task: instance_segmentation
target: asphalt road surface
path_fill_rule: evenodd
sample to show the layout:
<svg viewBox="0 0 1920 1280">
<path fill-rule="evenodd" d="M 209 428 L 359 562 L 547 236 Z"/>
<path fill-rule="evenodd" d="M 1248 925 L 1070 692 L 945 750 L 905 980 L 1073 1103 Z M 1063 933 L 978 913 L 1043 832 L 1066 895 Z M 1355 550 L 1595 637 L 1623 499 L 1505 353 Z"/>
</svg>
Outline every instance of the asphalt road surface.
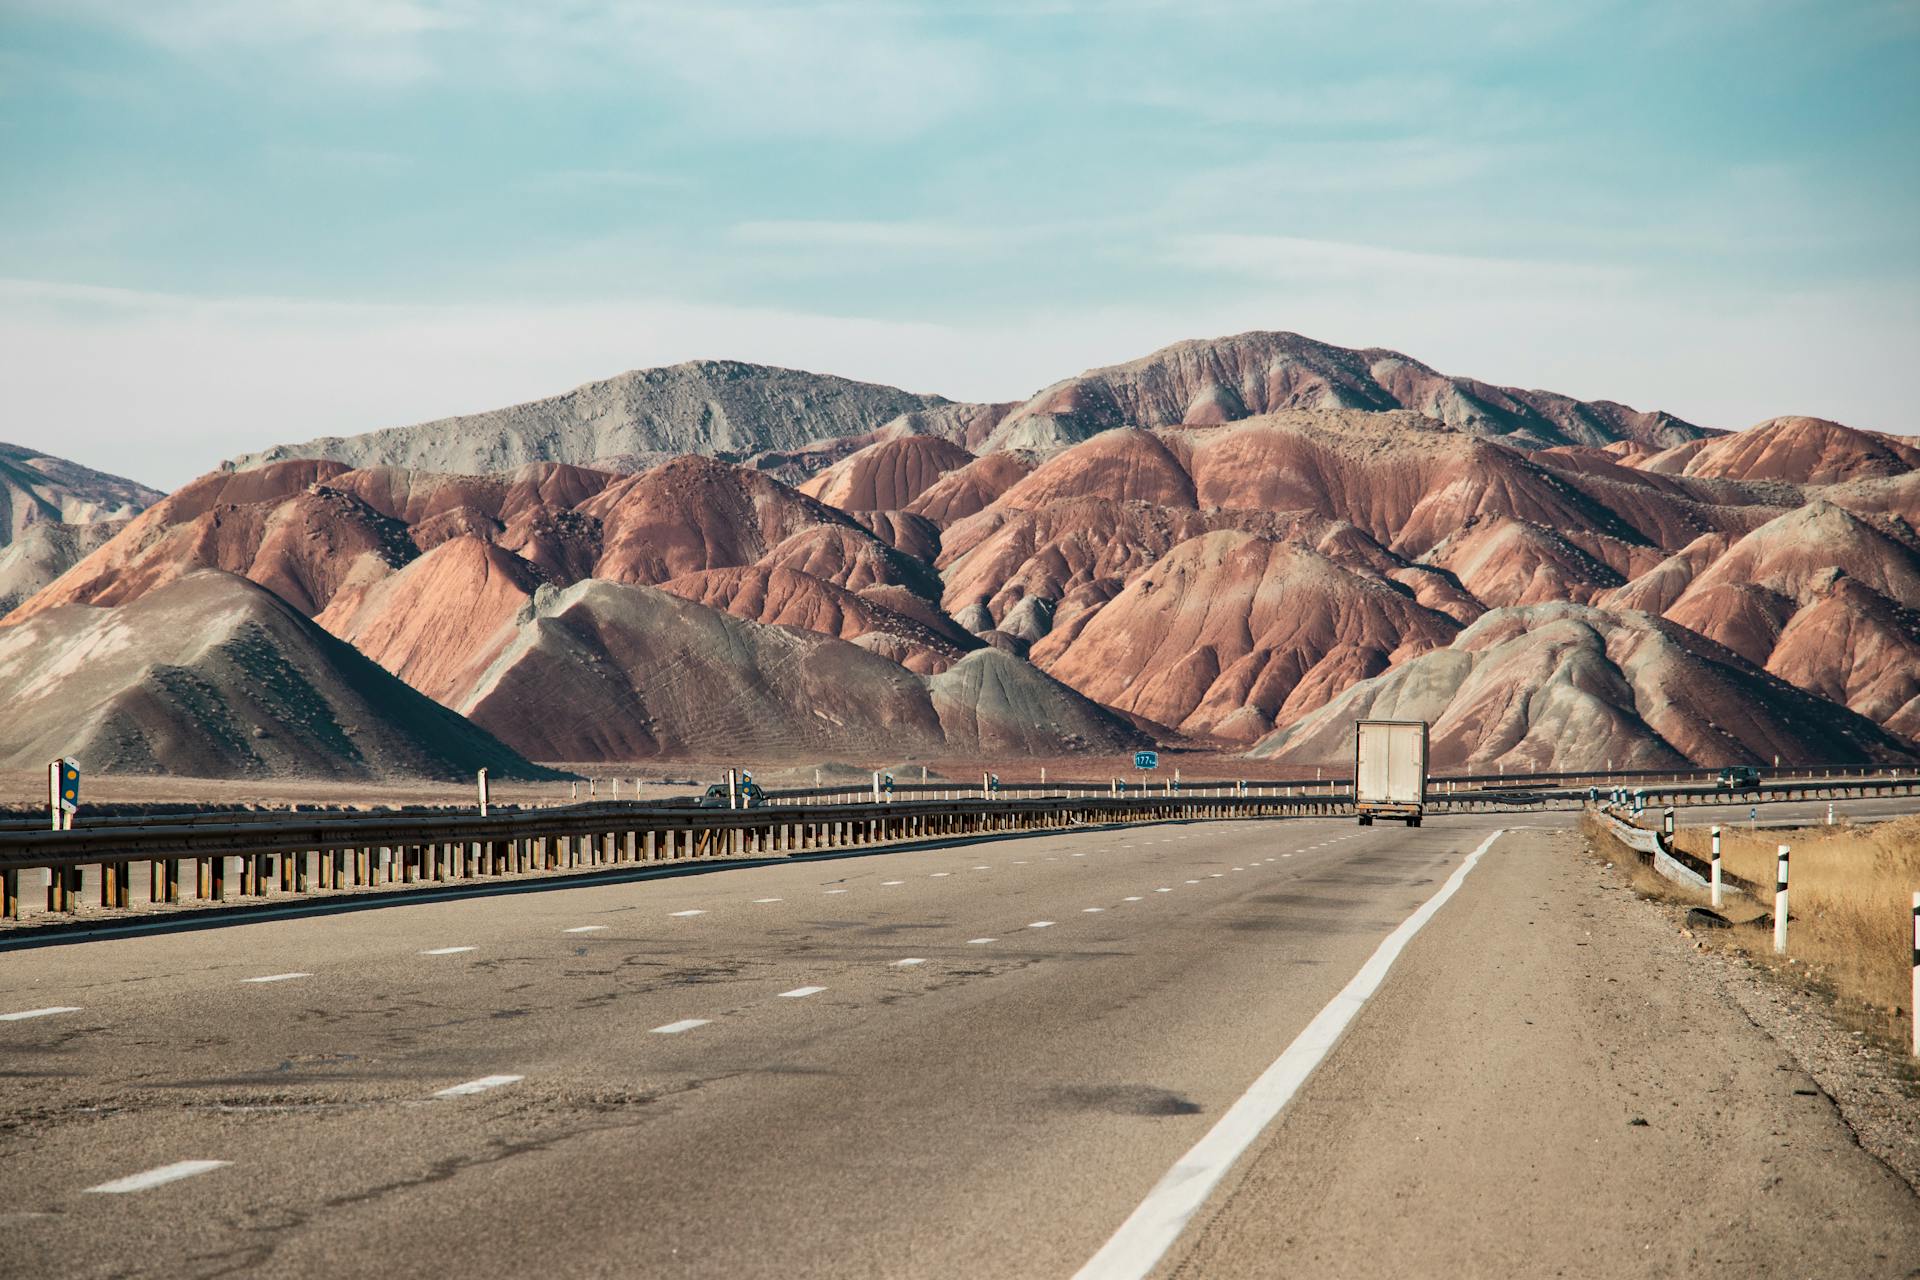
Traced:
<svg viewBox="0 0 1920 1280">
<path fill-rule="evenodd" d="M 1539 1274 L 1912 1275 L 1920 1264 L 1920 1205 L 1737 1011 L 1662 993 L 1630 903 L 1596 903 L 1590 866 L 1571 856 L 1568 813 L 1434 818 L 1418 831 L 1329 819 L 1198 823 L 1058 834 L 53 946 L 0 954 L 0 1274 L 11 1276 L 1011 1276 Z M 1915 804 L 1867 800 L 1842 811 L 1883 815 Z"/>
</svg>

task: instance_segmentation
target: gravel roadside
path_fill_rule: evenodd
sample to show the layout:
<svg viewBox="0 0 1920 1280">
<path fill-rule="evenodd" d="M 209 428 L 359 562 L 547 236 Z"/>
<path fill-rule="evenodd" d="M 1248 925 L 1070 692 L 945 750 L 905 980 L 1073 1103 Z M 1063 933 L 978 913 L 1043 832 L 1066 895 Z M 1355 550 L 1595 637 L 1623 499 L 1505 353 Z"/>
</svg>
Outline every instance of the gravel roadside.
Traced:
<svg viewBox="0 0 1920 1280">
<path fill-rule="evenodd" d="M 1343 1041 L 1202 1212 L 1158 1274 L 1205 1278 L 1272 1275 L 1881 1276 L 1920 1276 L 1920 1202 L 1911 1186 L 1859 1141 L 1827 1084 L 1851 1097 L 1842 1073 L 1811 1047 L 1803 1068 L 1798 1046 L 1824 1044 L 1808 1020 L 1774 1038 L 1773 994 L 1757 989 L 1742 999 L 1723 959 L 1698 952 L 1660 908 L 1636 899 L 1622 872 L 1589 859 L 1577 832 L 1514 831 L 1497 843 L 1457 896 L 1416 940 Z"/>
</svg>

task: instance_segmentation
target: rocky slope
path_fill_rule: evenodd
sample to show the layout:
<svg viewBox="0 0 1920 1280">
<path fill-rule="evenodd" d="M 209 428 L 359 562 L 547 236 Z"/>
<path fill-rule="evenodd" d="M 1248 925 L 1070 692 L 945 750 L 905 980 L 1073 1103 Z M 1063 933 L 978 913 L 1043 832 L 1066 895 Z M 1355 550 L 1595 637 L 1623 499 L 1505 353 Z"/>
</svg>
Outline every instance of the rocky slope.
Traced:
<svg viewBox="0 0 1920 1280">
<path fill-rule="evenodd" d="M 900 415 L 947 405 L 940 397 L 789 369 L 720 360 L 633 371 L 582 386 L 564 394 L 502 409 L 344 437 L 336 436 L 283 445 L 235 458 L 229 466 L 241 471 L 292 458 L 327 459 L 353 467 L 392 466 L 433 472 L 474 473 L 505 471 L 531 463 L 558 462 L 627 471 L 685 453 L 748 456 L 871 431 Z"/>
<path fill-rule="evenodd" d="M 1618 768 L 1676 768 L 1693 761 L 1746 760 L 1791 763 L 1913 761 L 1915 750 L 1857 715 L 1764 673 L 1687 629 L 1648 615 L 1560 603 L 1498 610 L 1463 631 L 1452 643 L 1354 686 L 1322 708 L 1259 743 L 1252 755 L 1301 764 L 1351 759 L 1356 718 L 1420 719 L 1430 722 L 1430 753 L 1436 767 L 1548 771 L 1590 767 L 1610 761 Z"/>
<path fill-rule="evenodd" d="M 40 520 L 29 525 L 21 535 L 0 549 L 0 618 L 57 580 L 61 575 L 128 526 L 128 519 L 106 519 L 80 525 Z"/>
<path fill-rule="evenodd" d="M 187 574 L 121 608 L 66 605 L 0 631 L 0 704 L 7 707 L 7 732 L 0 741 L 0 768 L 23 769 L 69 754 L 91 771 L 221 777 L 285 774 L 342 779 L 402 776 L 459 777 L 485 766 L 498 777 L 548 776 L 474 724 L 416 692 L 317 626 L 275 594 L 231 574 L 203 571 Z"/>
<path fill-rule="evenodd" d="M 1046 448 L 1079 441 L 1120 426 L 1159 427 L 1212 425 L 1285 410 L 1412 410 L 1469 434 L 1499 439 L 1523 448 L 1570 444 L 1602 445 L 1623 439 L 1668 447 L 1706 436 L 1707 431 L 1665 413 L 1639 411 L 1611 402 L 1584 402 L 1555 393 L 1496 386 L 1473 379 L 1444 375 L 1403 354 L 1382 349 L 1349 350 L 1286 332 L 1251 332 L 1231 337 L 1178 343 L 1130 363 L 1093 370 L 1048 387 L 998 421 L 985 447 Z"/>
<path fill-rule="evenodd" d="M 1050 452 L 1113 428 L 1211 425 L 1286 410 L 1412 411 L 1460 430 L 1526 448 L 1630 442 L 1662 450 L 1713 434 L 1667 414 L 1441 374 L 1411 357 L 1381 349 L 1349 350 L 1286 332 L 1254 332 L 1177 344 L 1131 362 L 1090 371 L 1047 387 L 1022 404 L 968 404 L 820 374 L 728 361 L 701 361 L 629 372 L 526 404 L 409 426 L 279 445 L 235 458 L 227 468 L 243 471 L 291 459 L 335 460 L 355 469 L 382 466 L 455 474 L 498 472 L 537 462 L 558 462 L 616 471 L 642 470 L 681 454 L 703 454 L 746 464 L 796 483 L 867 446 L 924 436 L 979 455 L 1020 449 Z"/>
<path fill-rule="evenodd" d="M 143 485 L 14 445 L 0 443 L 0 617 L 30 598 L 119 531 L 135 515 L 165 496 Z"/>
<path fill-rule="evenodd" d="M 34 525 L 45 523 L 79 525 L 127 518 L 160 500 L 163 494 L 133 481 L 104 473 L 24 447 L 0 442 L 0 547 L 15 541 Z"/>
<path fill-rule="evenodd" d="M 452 706 L 536 758 L 616 761 L 662 756 L 753 759 L 810 759 L 856 751 L 904 756 L 1015 751 L 1052 756 L 1088 751 L 1116 753 L 1148 742 L 1132 725 L 1008 655 L 987 649 L 972 653 L 941 674 L 924 678 L 863 647 L 807 631 L 747 622 L 657 589 L 586 580 L 567 589 L 540 591 L 528 609 L 479 647 L 494 655 Z"/>
<path fill-rule="evenodd" d="M 1920 732 L 1920 443 L 1808 418 L 1778 418 L 1736 435 L 1712 435 L 1669 416 L 1444 376 L 1392 352 L 1339 349 L 1287 334 L 1259 333 L 1176 347 L 1056 385 L 1024 405 L 964 406 L 849 384 L 810 400 L 796 373 L 703 365 L 633 376 L 534 407 L 440 425 L 414 442 L 481 460 L 544 456 L 513 468 L 463 472 L 296 457 L 207 476 L 155 505 L 0 622 L 17 627 L 77 604 L 131 608 L 207 567 L 246 577 L 406 681 L 542 759 L 708 754 L 732 738 L 774 756 L 1112 750 L 1152 733 L 1315 764 L 1342 763 L 1337 722 L 1373 700 L 1431 707 L 1459 761 L 1722 760 L 1886 755 Z M 597 453 L 602 442 L 658 430 L 693 452 L 648 465 L 640 452 Z M 673 435 L 697 386 L 720 398 L 694 435 Z M 343 442 L 354 456 L 416 446 L 390 433 Z M 608 459 L 585 467 L 544 454 Z"/>
</svg>

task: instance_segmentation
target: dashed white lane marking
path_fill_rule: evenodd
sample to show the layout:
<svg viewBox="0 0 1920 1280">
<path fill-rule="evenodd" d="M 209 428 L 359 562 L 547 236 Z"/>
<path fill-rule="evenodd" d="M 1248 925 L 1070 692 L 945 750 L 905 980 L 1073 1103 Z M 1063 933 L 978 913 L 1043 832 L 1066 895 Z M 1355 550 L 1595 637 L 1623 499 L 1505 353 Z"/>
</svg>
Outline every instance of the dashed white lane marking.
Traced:
<svg viewBox="0 0 1920 1280">
<path fill-rule="evenodd" d="M 1244 868 L 1239 866 L 1234 866 L 1229 869 L 1234 872 L 1239 872 L 1244 870 Z"/>
<path fill-rule="evenodd" d="M 991 937 L 981 937 L 968 940 L 968 945 L 982 945 L 995 942 L 998 939 Z"/>
<path fill-rule="evenodd" d="M 1209 878 L 1223 878 L 1224 873 L 1209 873 Z"/>
<path fill-rule="evenodd" d="M 97 1185 L 86 1189 L 88 1193 L 121 1194 L 137 1192 L 205 1173 L 227 1166 L 231 1162 L 219 1160 L 188 1160 L 174 1163 Z"/>
<path fill-rule="evenodd" d="M 651 1029 L 652 1034 L 680 1034 L 710 1023 L 707 1019 L 690 1018 L 676 1021 Z"/>
<path fill-rule="evenodd" d="M 849 890 L 843 889 L 830 889 L 823 892 L 828 895 L 846 894 Z"/>
<path fill-rule="evenodd" d="M 931 873 L 930 878 L 943 878 L 951 875 L 951 872 L 940 872 L 936 873 Z"/>
<path fill-rule="evenodd" d="M 563 932 L 571 934 L 587 933 L 607 930 L 609 926 L 601 925 L 587 925 L 567 928 Z"/>
<path fill-rule="evenodd" d="M 1160 887 L 1155 890 L 1156 893 L 1169 893 L 1173 891 L 1171 887 Z"/>
<path fill-rule="evenodd" d="M 435 956 L 455 954 L 470 952 L 477 948 L 470 946 L 453 946 L 447 947 L 430 949 L 419 951 L 419 955 Z"/>
<path fill-rule="evenodd" d="M 827 989 L 823 986 L 804 986 L 778 993 L 778 998 L 796 999 L 809 997 Z"/>
<path fill-rule="evenodd" d="M 1123 901 L 1130 902 L 1136 902 L 1144 900 L 1142 896 L 1131 896 L 1123 898 Z"/>
<path fill-rule="evenodd" d="M 891 880 L 881 882 L 883 886 L 899 886 L 904 884 L 905 882 L 901 880 Z"/>
<path fill-rule="evenodd" d="M 905 958 L 892 962 L 892 967 L 911 967 L 921 965 L 927 962 L 924 958 L 914 958 Z"/>
<path fill-rule="evenodd" d="M 1189 885 L 1196 885 L 1202 882 L 1197 879 L 1189 879 L 1184 882 Z"/>
<path fill-rule="evenodd" d="M 1076 857 L 1082 857 L 1086 856 L 1084 852 L 1075 852 L 1069 856 Z"/>
<path fill-rule="evenodd" d="M 1405 946 L 1460 887 L 1468 873 L 1503 832 L 1495 830 L 1463 861 L 1436 893 L 1389 934 L 1349 982 L 1200 1140 L 1174 1165 L 1092 1259 L 1077 1272 L 1074 1280 L 1140 1280 L 1151 1273 L 1226 1173 L 1286 1105 L 1339 1040 L 1348 1025 L 1377 990 Z"/>
<path fill-rule="evenodd" d="M 1027 865 L 1027 860 L 1013 860 L 1013 865 Z"/>
<path fill-rule="evenodd" d="M 983 871 L 991 869 L 990 865 L 983 864 L 974 866 L 972 869 L 976 871 Z"/>
<path fill-rule="evenodd" d="M 1048 920 L 1041 920 L 1029 924 L 1028 928 L 1037 929 L 1052 927 L 1056 922 Z"/>
<path fill-rule="evenodd" d="M 436 1098 L 446 1098 L 466 1096 L 476 1094 L 519 1082 L 525 1078 L 521 1075 L 491 1075 L 452 1086 L 435 1092 L 432 1096 Z"/>
<path fill-rule="evenodd" d="M 670 913 L 671 917 L 685 918 L 697 916 L 707 913 L 702 909 L 689 909 Z"/>
<path fill-rule="evenodd" d="M 1282 854 L 1281 857 L 1286 858 L 1290 858 L 1294 854 L 1289 853 L 1285 854 Z"/>
<path fill-rule="evenodd" d="M 752 900 L 756 904 L 769 904 L 782 902 L 783 898 L 773 897 Z"/>
<path fill-rule="evenodd" d="M 68 1006 L 51 1006 L 42 1008 L 4 1014 L 0 1014 L 0 1021 L 21 1021 L 36 1018 L 80 1011 L 80 1007 Z"/>
<path fill-rule="evenodd" d="M 1105 908 L 1097 907 L 1082 908 L 1083 913 L 1099 913 L 1104 911 Z"/>
<path fill-rule="evenodd" d="M 310 973 L 304 972 L 288 972 L 276 974 L 247 978 L 242 980 L 245 983 L 257 984 L 272 983 L 299 979 L 314 976 Z"/>
</svg>

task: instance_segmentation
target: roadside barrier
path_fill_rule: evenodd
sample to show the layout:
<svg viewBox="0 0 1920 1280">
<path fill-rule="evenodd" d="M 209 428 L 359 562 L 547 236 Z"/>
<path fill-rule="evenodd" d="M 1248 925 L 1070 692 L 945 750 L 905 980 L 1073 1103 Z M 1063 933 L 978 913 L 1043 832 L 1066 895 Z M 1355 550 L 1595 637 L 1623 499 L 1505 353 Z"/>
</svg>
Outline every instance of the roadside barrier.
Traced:
<svg viewBox="0 0 1920 1280">
<path fill-rule="evenodd" d="M 22 872 L 48 872 L 47 912 L 69 916 L 80 911 L 80 868 L 97 867 L 100 908 L 130 909 L 133 866 L 148 863 L 151 905 L 180 904 L 188 890 L 202 901 L 293 895 L 507 877 L 705 858 L 794 856 L 972 835 L 1188 819 L 1322 816 L 1351 811 L 1345 797 L 1176 796 L 1130 797 L 1097 796 L 840 805 L 785 804 L 736 809 L 601 804 L 548 810 L 455 814 L 291 815 L 279 821 L 88 826 L 62 831 L 0 831 L 0 916 L 23 919 Z M 181 874 L 184 862 L 195 864 L 190 879 Z"/>
</svg>

